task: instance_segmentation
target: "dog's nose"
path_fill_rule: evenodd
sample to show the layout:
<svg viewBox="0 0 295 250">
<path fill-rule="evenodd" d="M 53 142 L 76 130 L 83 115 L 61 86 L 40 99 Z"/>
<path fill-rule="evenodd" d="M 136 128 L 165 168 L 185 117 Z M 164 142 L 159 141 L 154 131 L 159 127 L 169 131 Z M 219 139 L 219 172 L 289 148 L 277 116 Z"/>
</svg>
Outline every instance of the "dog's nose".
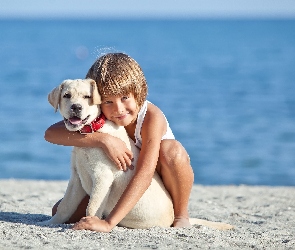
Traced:
<svg viewBox="0 0 295 250">
<path fill-rule="evenodd" d="M 82 106 L 79 104 L 73 104 L 71 107 L 71 111 L 76 112 L 80 112 L 82 110 Z"/>
</svg>

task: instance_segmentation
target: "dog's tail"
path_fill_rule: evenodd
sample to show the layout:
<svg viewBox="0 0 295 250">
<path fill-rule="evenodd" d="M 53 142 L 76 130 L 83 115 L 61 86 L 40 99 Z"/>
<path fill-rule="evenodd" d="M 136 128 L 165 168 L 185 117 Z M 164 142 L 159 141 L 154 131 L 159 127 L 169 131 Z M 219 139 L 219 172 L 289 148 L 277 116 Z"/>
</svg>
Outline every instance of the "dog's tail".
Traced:
<svg viewBox="0 0 295 250">
<path fill-rule="evenodd" d="M 218 222 L 214 222 L 201 219 L 193 218 L 189 218 L 190 224 L 193 225 L 200 225 L 215 229 L 222 230 L 229 230 L 234 228 L 235 227 L 229 224 Z"/>
</svg>

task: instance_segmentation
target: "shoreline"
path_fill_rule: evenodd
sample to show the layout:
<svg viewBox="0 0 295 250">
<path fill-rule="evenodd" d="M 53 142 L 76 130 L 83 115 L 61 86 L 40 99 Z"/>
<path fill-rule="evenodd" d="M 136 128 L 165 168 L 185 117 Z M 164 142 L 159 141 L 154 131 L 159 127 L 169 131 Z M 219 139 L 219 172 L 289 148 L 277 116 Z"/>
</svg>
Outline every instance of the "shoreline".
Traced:
<svg viewBox="0 0 295 250">
<path fill-rule="evenodd" d="M 202 226 L 196 225 L 191 228 L 161 228 L 139 229 L 129 229 L 121 227 L 115 227 L 111 233 L 100 233 L 89 231 L 77 231 L 71 230 L 69 225 L 58 225 L 47 227 L 40 227 L 35 223 L 49 218 L 53 204 L 63 197 L 68 181 L 62 181 L 0 179 L 0 239 L 1 249 L 18 249 L 22 248 L 39 249 L 163 249 L 242 249 L 248 248 L 261 249 L 295 249 L 295 187 L 249 186 L 242 185 L 238 186 L 210 186 L 194 185 L 191 196 L 189 207 L 190 217 L 217 222 L 227 223 L 233 225 L 235 229 L 222 231 Z"/>
</svg>

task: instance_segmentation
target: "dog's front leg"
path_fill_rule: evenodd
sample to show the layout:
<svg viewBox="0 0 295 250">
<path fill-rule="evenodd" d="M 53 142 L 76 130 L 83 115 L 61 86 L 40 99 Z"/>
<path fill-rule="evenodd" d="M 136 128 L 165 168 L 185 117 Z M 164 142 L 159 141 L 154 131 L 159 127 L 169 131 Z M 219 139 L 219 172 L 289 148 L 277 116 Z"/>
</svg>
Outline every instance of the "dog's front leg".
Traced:
<svg viewBox="0 0 295 250">
<path fill-rule="evenodd" d="M 82 200 L 86 195 L 86 193 L 82 186 L 80 179 L 75 169 L 73 168 L 71 177 L 65 194 L 63 198 L 58 206 L 56 214 L 53 216 L 50 220 L 39 223 L 39 225 L 61 224 L 67 221 L 76 210 L 78 206 Z"/>
<path fill-rule="evenodd" d="M 113 174 L 110 170 L 107 170 L 102 173 L 101 172 L 99 178 L 95 177 L 98 175 L 94 175 L 93 180 L 93 185 L 92 190 L 89 201 L 86 213 L 88 217 L 89 216 L 93 216 L 95 215 L 101 218 L 104 210 L 105 205 L 109 196 L 110 190 L 112 184 L 114 179 Z"/>
</svg>

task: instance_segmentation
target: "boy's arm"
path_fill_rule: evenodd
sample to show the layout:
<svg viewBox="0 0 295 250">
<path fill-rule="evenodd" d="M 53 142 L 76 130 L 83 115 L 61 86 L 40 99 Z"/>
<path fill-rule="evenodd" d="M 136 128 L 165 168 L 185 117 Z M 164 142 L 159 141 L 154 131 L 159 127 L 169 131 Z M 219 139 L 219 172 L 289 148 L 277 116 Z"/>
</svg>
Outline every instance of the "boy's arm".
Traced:
<svg viewBox="0 0 295 250">
<path fill-rule="evenodd" d="M 157 107 L 153 106 L 153 108 L 149 108 L 144 121 L 141 132 L 142 140 L 142 146 L 136 168 L 135 173 L 115 207 L 105 220 L 100 220 L 94 217 L 89 218 L 89 217 L 84 218 L 79 222 L 75 224 L 74 229 L 87 229 L 104 232 L 110 232 L 130 211 L 136 204 L 150 185 L 155 171 L 159 155 L 161 139 L 166 129 L 166 124 L 164 116 Z"/>
<path fill-rule="evenodd" d="M 101 147 L 111 160 L 116 164 L 119 169 L 127 170 L 127 166 L 131 166 L 131 160 L 133 156 L 131 151 L 127 148 L 125 143 L 121 140 L 108 134 L 104 133 L 94 132 L 96 133 L 83 134 L 83 135 L 78 132 L 68 131 L 65 126 L 63 120 L 50 126 L 45 132 L 45 140 L 51 143 L 67 146 L 88 147 Z"/>
</svg>

